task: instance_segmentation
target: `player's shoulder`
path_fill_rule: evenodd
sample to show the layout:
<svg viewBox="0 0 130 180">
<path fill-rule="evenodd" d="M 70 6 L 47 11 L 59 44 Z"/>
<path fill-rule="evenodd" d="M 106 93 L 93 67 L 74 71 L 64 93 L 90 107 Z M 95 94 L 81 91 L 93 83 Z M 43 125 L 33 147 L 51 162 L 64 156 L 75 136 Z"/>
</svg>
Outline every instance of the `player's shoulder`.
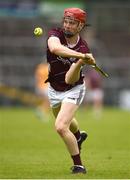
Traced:
<svg viewBox="0 0 130 180">
<path fill-rule="evenodd" d="M 48 37 L 54 36 L 59 37 L 59 38 L 63 36 L 63 32 L 62 28 L 56 27 L 58 28 L 53 28 L 49 30 L 48 35 Z"/>
<path fill-rule="evenodd" d="M 81 36 L 80 38 L 80 45 L 81 49 L 85 52 L 83 53 L 89 53 L 90 51 L 90 50 L 86 41 L 87 40 L 84 40 Z"/>
<path fill-rule="evenodd" d="M 80 39 L 80 43 L 83 45 L 88 47 L 88 45 L 86 41 L 87 40 L 84 40 L 81 36 Z"/>
</svg>

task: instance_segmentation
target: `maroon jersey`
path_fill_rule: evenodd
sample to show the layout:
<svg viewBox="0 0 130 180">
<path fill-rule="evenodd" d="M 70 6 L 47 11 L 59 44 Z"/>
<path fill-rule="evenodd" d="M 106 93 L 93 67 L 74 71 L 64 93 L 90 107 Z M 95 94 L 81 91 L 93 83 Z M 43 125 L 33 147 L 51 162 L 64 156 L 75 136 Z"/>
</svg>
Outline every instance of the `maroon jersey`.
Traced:
<svg viewBox="0 0 130 180">
<path fill-rule="evenodd" d="M 71 64 L 76 62 L 79 60 L 76 58 L 69 58 L 58 56 L 50 52 L 49 48 L 47 46 L 47 60 L 50 65 L 50 68 L 48 80 L 53 88 L 58 91 L 65 91 L 70 89 L 75 86 L 83 83 L 83 77 L 82 71 L 81 71 L 79 80 L 73 85 L 66 84 L 65 81 L 65 76 L 71 65 Z M 52 36 L 58 37 L 60 40 L 61 44 L 67 47 L 68 47 L 64 34 L 63 30 L 61 28 L 57 28 L 49 31 L 49 33 L 48 38 Z M 75 47 L 71 48 L 69 48 L 78 52 L 85 53 L 89 53 L 89 49 L 87 43 L 80 37 L 79 41 L 78 42 L 75 46 Z"/>
</svg>

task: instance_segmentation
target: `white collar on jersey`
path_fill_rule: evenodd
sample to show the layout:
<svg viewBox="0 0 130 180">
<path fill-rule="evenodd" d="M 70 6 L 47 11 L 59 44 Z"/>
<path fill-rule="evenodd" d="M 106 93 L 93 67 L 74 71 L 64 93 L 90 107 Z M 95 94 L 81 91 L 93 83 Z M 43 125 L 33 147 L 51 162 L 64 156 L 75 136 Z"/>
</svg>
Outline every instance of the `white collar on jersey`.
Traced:
<svg viewBox="0 0 130 180">
<path fill-rule="evenodd" d="M 71 44 L 67 43 L 68 47 L 71 48 L 75 47 L 78 43 L 80 38 L 79 35 L 77 41 L 75 44 Z"/>
</svg>

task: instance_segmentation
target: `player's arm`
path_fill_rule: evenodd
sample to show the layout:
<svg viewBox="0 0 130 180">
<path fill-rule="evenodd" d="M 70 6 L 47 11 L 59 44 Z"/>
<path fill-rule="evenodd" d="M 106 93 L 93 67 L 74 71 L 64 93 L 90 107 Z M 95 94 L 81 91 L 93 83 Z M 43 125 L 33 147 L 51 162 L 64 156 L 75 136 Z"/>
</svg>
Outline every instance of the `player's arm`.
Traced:
<svg viewBox="0 0 130 180">
<path fill-rule="evenodd" d="M 93 54 L 87 53 L 88 54 L 83 54 L 83 53 L 72 50 L 68 48 L 61 44 L 60 39 L 58 37 L 52 36 L 54 37 L 50 37 L 48 40 L 48 45 L 49 49 L 51 52 L 52 53 L 53 53 L 59 56 L 66 57 L 73 57 L 77 58 L 82 59 L 84 64 L 91 64 L 91 65 L 95 64 L 95 60 L 92 55 Z"/>
<path fill-rule="evenodd" d="M 80 74 L 81 68 L 83 64 L 82 59 L 78 59 L 80 60 L 78 61 L 77 62 L 72 64 L 70 68 L 66 74 L 65 78 L 65 82 L 68 84 L 73 84 L 79 80 L 80 76 Z"/>
<path fill-rule="evenodd" d="M 83 54 L 79 52 L 77 52 L 68 48 L 61 44 L 61 43 L 58 37 L 53 37 L 55 36 L 51 37 L 48 39 L 48 46 L 51 52 L 52 53 L 53 53 L 59 56 L 66 57 L 71 57 L 80 58 L 84 58 L 84 54 Z"/>
<path fill-rule="evenodd" d="M 72 64 L 70 68 L 66 74 L 65 78 L 65 82 L 68 84 L 73 84 L 79 80 L 80 76 L 81 67 L 85 64 L 87 64 L 85 63 L 92 65 L 90 64 L 95 63 L 95 60 L 93 56 L 92 55 L 91 53 L 90 56 L 92 56 L 93 62 L 91 59 L 80 59 L 75 63 Z M 86 62 L 84 61 L 86 60 Z"/>
</svg>

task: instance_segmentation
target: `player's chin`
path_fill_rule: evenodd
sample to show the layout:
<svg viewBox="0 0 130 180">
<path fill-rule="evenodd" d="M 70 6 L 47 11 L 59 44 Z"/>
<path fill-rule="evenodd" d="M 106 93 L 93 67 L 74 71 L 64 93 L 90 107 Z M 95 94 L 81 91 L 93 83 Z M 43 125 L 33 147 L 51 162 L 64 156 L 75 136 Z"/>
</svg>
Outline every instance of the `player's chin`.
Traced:
<svg viewBox="0 0 130 180">
<path fill-rule="evenodd" d="M 65 37 L 70 38 L 74 36 L 74 33 L 68 30 L 63 29 L 65 30 L 63 30 Z"/>
</svg>

